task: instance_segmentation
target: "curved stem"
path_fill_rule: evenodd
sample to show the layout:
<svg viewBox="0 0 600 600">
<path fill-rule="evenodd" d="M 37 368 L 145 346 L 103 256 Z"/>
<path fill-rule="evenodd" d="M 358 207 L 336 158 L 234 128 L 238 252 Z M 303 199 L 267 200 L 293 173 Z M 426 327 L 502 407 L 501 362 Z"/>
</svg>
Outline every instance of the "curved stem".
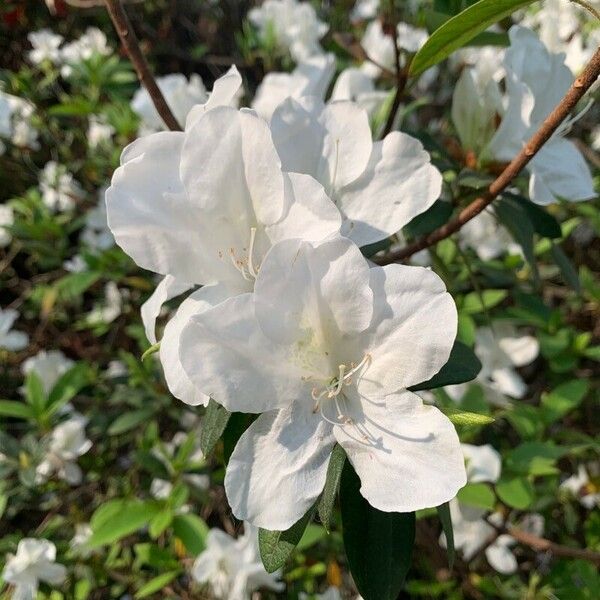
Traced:
<svg viewBox="0 0 600 600">
<path fill-rule="evenodd" d="M 105 0 L 105 4 L 123 46 L 135 69 L 139 79 L 146 89 L 158 113 L 168 128 L 173 131 L 181 131 L 182 129 L 172 112 L 159 88 L 139 45 L 138 39 L 124 10 L 120 0 Z"/>
<path fill-rule="evenodd" d="M 483 211 L 498 195 L 502 193 L 549 139 L 600 75 L 600 46 L 581 75 L 577 78 L 561 101 L 548 116 L 537 131 L 524 146 L 517 156 L 510 162 L 482 196 L 478 197 L 460 212 L 457 217 L 427 235 L 420 238 L 401 249 L 375 260 L 376 264 L 385 265 L 394 262 L 404 260 L 416 253 L 431 246 L 455 233 L 466 223 Z"/>
</svg>

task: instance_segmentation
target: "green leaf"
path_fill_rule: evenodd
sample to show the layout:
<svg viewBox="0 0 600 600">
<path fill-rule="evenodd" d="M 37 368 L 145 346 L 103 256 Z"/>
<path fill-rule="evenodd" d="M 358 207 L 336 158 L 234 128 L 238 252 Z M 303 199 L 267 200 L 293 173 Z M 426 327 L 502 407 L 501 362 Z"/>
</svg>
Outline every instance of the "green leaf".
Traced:
<svg viewBox="0 0 600 600">
<path fill-rule="evenodd" d="M 153 501 L 127 500 L 115 500 L 109 503 L 109 508 L 99 507 L 104 512 L 99 516 L 93 515 L 91 522 L 93 533 L 88 543 L 88 547 L 96 547 L 114 542 L 135 532 L 145 526 L 160 512 L 161 508 L 159 504 Z"/>
<path fill-rule="evenodd" d="M 210 398 L 202 424 L 202 428 L 200 436 L 200 447 L 205 457 L 209 456 L 217 442 L 225 430 L 231 414 L 226 408 L 216 402 Z"/>
<path fill-rule="evenodd" d="M 152 579 L 142 586 L 135 594 L 135 599 L 142 599 L 162 590 L 168 584 L 180 574 L 181 570 L 168 571 Z"/>
<path fill-rule="evenodd" d="M 574 266 L 560 246 L 552 243 L 551 250 L 551 254 L 555 262 L 559 268 L 566 283 L 574 290 L 578 293 L 581 293 L 581 283 L 579 279 L 579 276 Z"/>
<path fill-rule="evenodd" d="M 174 535 L 179 538 L 189 553 L 194 557 L 203 552 L 206 547 L 206 539 L 208 535 L 209 529 L 206 523 L 199 517 L 193 514 L 181 514 L 175 516 L 172 524 Z"/>
<path fill-rule="evenodd" d="M 517 10 L 532 4 L 534 0 L 480 0 L 445 23 L 434 32 L 412 60 L 409 73 L 413 78 L 443 60 L 456 50 L 464 46 L 480 33 L 485 31 L 488 27 L 508 16 Z"/>
<path fill-rule="evenodd" d="M 525 209 L 514 200 L 506 198 L 501 198 L 495 205 L 494 210 L 499 220 L 510 233 L 517 243 L 521 246 L 524 255 L 527 261 L 531 265 L 537 277 L 537 265 L 534 250 L 534 228 L 526 213 Z"/>
<path fill-rule="evenodd" d="M 541 399 L 542 413 L 543 420 L 548 424 L 557 421 L 565 415 L 579 406 L 589 390 L 589 382 L 585 379 L 575 379 L 562 384 L 557 387 L 548 394 L 544 394 Z"/>
<path fill-rule="evenodd" d="M 155 410 L 154 408 L 146 408 L 142 409 L 131 411 L 119 416 L 110 426 L 106 432 L 110 435 L 119 435 L 134 428 L 145 421 L 154 414 Z"/>
<path fill-rule="evenodd" d="M 34 415 L 37 416 L 41 415 L 44 409 L 47 400 L 41 379 L 34 371 L 30 371 L 27 375 L 25 381 L 25 399 L 31 408 Z"/>
<path fill-rule="evenodd" d="M 62 375 L 55 384 L 49 395 L 46 410 L 46 414 L 50 416 L 55 413 L 67 403 L 75 397 L 78 392 L 90 382 L 90 371 L 87 365 L 83 363 L 78 363 Z"/>
<path fill-rule="evenodd" d="M 33 419 L 33 412 L 31 407 L 23 402 L 6 400 L 0 400 L 0 416 L 18 418 L 28 420 Z"/>
<path fill-rule="evenodd" d="M 521 444 L 507 453 L 504 459 L 504 464 L 508 470 L 521 474 L 535 476 L 551 475 L 559 472 L 555 465 L 557 460 L 565 454 L 567 450 L 559 447 L 550 442 L 526 442 Z"/>
<path fill-rule="evenodd" d="M 152 538 L 155 539 L 170 525 L 172 521 L 174 516 L 173 511 L 169 508 L 165 508 L 156 514 L 151 520 L 149 524 L 149 533 Z"/>
<path fill-rule="evenodd" d="M 258 533 L 259 549 L 263 564 L 268 573 L 272 573 L 284 566 L 285 563 L 301 539 L 307 526 L 311 520 L 315 510 L 314 506 L 298 521 L 286 531 L 271 531 L 260 528 Z"/>
<path fill-rule="evenodd" d="M 237 443 L 242 435 L 257 417 L 256 415 L 241 413 L 231 413 L 230 417 L 223 433 L 223 445 L 225 462 L 227 463 Z"/>
<path fill-rule="evenodd" d="M 451 203 L 443 200 L 437 200 L 432 206 L 423 213 L 415 217 L 404 228 L 405 233 L 413 237 L 419 237 L 427 234 L 447 222 L 452 214 L 453 210 Z"/>
<path fill-rule="evenodd" d="M 508 293 L 506 290 L 500 289 L 487 289 L 480 292 L 472 292 L 465 295 L 462 302 L 461 311 L 470 314 L 475 314 L 483 312 L 499 304 L 507 297 Z"/>
<path fill-rule="evenodd" d="M 496 499 L 493 491 L 486 483 L 469 483 L 458 492 L 457 497 L 461 503 L 487 510 L 494 510 Z"/>
<path fill-rule="evenodd" d="M 465 411 L 457 410 L 446 408 L 445 407 L 444 412 L 451 422 L 456 425 L 469 426 L 484 426 L 492 423 L 496 420 L 494 417 L 487 415 Z"/>
<path fill-rule="evenodd" d="M 532 202 L 528 199 L 522 196 L 509 192 L 504 192 L 503 196 L 513 199 L 517 205 L 521 207 L 527 215 L 536 233 L 541 236 L 552 239 L 563 237 L 560 224 L 555 217 L 550 214 L 540 206 Z"/>
<path fill-rule="evenodd" d="M 449 567 L 451 569 L 453 568 L 455 557 L 455 552 L 453 528 L 451 519 L 449 503 L 447 502 L 437 507 L 438 516 L 440 520 L 446 539 L 446 544 Z"/>
<path fill-rule="evenodd" d="M 346 458 L 345 450 L 337 443 L 333 449 L 327 471 L 326 482 L 318 504 L 318 512 L 320 520 L 327 531 L 330 531 L 331 525 L 331 519 L 336 497 L 338 492 L 342 471 Z"/>
<path fill-rule="evenodd" d="M 342 475 L 340 494 L 344 544 L 350 570 L 359 591 L 365 600 L 396 600 L 403 587 L 406 575 L 410 567 L 415 536 L 415 513 L 391 513 L 379 511 L 371 506 L 360 493 L 360 480 L 349 461 L 346 461 Z"/>
<path fill-rule="evenodd" d="M 523 510 L 530 506 L 534 499 L 534 492 L 533 487 L 526 477 L 521 477 L 508 480 L 502 480 L 496 484 L 496 491 L 500 499 L 509 506 L 521 510 Z"/>
<path fill-rule="evenodd" d="M 413 391 L 433 389 L 445 386 L 467 382 L 473 380 L 477 375 L 481 369 L 481 363 L 473 351 L 467 346 L 461 342 L 455 341 L 448 361 L 436 375 L 426 382 L 410 387 L 409 390 Z"/>
</svg>

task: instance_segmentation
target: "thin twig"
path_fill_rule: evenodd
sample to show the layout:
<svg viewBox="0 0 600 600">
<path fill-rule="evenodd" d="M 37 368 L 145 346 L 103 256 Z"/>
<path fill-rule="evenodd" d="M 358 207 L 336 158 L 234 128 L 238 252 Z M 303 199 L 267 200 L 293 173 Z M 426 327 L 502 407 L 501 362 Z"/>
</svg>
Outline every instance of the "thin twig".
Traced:
<svg viewBox="0 0 600 600">
<path fill-rule="evenodd" d="M 577 4 L 582 7 L 588 11 L 598 20 L 600 20 L 600 13 L 590 4 L 584 0 L 570 0 L 574 3 Z"/>
<path fill-rule="evenodd" d="M 137 38 L 120 0 L 105 0 L 106 7 L 124 48 L 136 71 L 139 79 L 148 92 L 153 103 L 158 113 L 168 128 L 173 131 L 182 131 L 181 127 L 172 112 L 159 88 L 139 45 Z"/>
<path fill-rule="evenodd" d="M 366 61 L 371 63 L 381 70 L 383 76 L 392 79 L 396 78 L 395 73 L 371 57 L 361 45 L 351 35 L 338 33 L 336 31 L 333 35 L 334 41 L 344 50 L 355 59 L 361 62 Z"/>
<path fill-rule="evenodd" d="M 498 195 L 502 193 L 549 139 L 600 75 L 600 46 L 582 73 L 574 82 L 562 100 L 548 116 L 537 131 L 524 146 L 517 156 L 511 161 L 483 195 L 477 198 L 461 211 L 457 217 L 432 232 L 401 249 L 375 260 L 378 264 L 383 265 L 404 260 L 416 253 L 433 245 L 455 233 L 466 223 L 482 212 Z"/>
</svg>

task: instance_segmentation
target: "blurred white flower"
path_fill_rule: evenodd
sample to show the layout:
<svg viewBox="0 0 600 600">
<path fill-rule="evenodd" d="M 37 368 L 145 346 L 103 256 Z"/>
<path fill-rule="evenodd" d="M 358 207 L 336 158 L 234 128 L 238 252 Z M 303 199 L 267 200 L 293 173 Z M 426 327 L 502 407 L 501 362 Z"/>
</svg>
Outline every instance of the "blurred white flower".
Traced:
<svg viewBox="0 0 600 600">
<path fill-rule="evenodd" d="M 151 483 L 150 490 L 151 495 L 155 498 L 160 500 L 164 500 L 168 498 L 171 493 L 173 486 L 171 482 L 158 478 L 154 478 Z"/>
<path fill-rule="evenodd" d="M 313 594 L 308 594 L 301 591 L 298 596 L 299 600 L 342 600 L 341 592 L 338 588 L 334 586 L 330 586 L 325 592 L 321 593 Z"/>
<path fill-rule="evenodd" d="M 521 247 L 514 240 L 506 228 L 499 223 L 495 215 L 492 211 L 485 210 L 469 221 L 461 228 L 459 236 L 461 246 L 472 248 L 480 259 L 486 261 L 493 259 L 506 253 L 515 254 L 522 254 Z"/>
<path fill-rule="evenodd" d="M 38 132 L 31 124 L 31 119 L 35 109 L 33 105 L 28 101 L 24 99 L 13 95 L 7 94 L 0 89 L 0 137 L 9 140 L 16 146 L 21 148 L 26 147 L 34 150 L 39 148 L 38 137 Z"/>
<path fill-rule="evenodd" d="M 357 0 L 350 14 L 350 18 L 351 22 L 367 21 L 377 16 L 380 4 L 380 0 Z"/>
<path fill-rule="evenodd" d="M 501 455 L 489 444 L 479 446 L 463 443 L 462 442 L 461 446 L 465 459 L 467 475 L 467 479 L 469 483 L 487 482 L 495 483 L 499 480 L 501 472 Z"/>
<path fill-rule="evenodd" d="M 38 354 L 25 360 L 22 366 L 22 371 L 24 375 L 33 371 L 40 378 L 45 394 L 48 395 L 59 378 L 74 365 L 74 361 L 68 358 L 59 350 L 53 350 L 49 351 L 41 350 Z"/>
<path fill-rule="evenodd" d="M 297 63 L 323 52 L 319 41 L 327 32 L 329 28 L 327 24 L 319 20 L 313 6 L 308 2 L 299 2 L 295 0 L 265 0 L 261 6 L 251 9 L 248 14 L 249 21 L 258 28 L 261 36 L 266 37 L 273 34 L 278 46 L 289 51 L 292 57 Z"/>
<path fill-rule="evenodd" d="M 120 316 L 122 312 L 123 298 L 123 294 L 114 281 L 110 281 L 105 285 L 104 292 L 104 299 L 97 305 L 85 316 L 85 320 L 88 325 L 93 325 L 106 324 L 110 323 Z"/>
<path fill-rule="evenodd" d="M 264 78 L 258 88 L 251 107 L 262 117 L 269 122 L 276 108 L 289 97 L 298 98 L 305 96 L 315 96 L 323 100 L 335 71 L 335 58 L 331 53 L 312 57 L 302 62 L 290 73 L 269 72 Z"/>
<path fill-rule="evenodd" d="M 112 136 L 115 132 L 114 127 L 108 123 L 103 115 L 92 115 L 89 119 L 89 124 L 87 134 L 87 139 L 89 147 L 93 149 L 106 142 L 111 140 Z"/>
<path fill-rule="evenodd" d="M 361 65 L 361 69 L 369 76 L 375 78 L 381 74 L 383 67 L 393 72 L 395 69 L 395 56 L 394 43 L 392 38 L 384 33 L 381 22 L 377 19 L 369 23 L 361 40 L 361 45 L 368 56 L 373 62 L 367 60 Z"/>
<path fill-rule="evenodd" d="M 588 471 L 584 465 L 579 465 L 577 473 L 564 480 L 560 485 L 560 489 L 568 491 L 571 495 L 579 501 L 581 505 L 590 510 L 596 506 L 600 507 L 600 485 L 592 480 Z"/>
<path fill-rule="evenodd" d="M 81 254 L 76 254 L 69 259 L 68 259 L 63 262 L 63 268 L 67 271 L 73 273 L 77 273 L 85 271 L 88 269 L 87 263 Z"/>
<path fill-rule="evenodd" d="M 117 378 L 126 376 L 128 372 L 126 365 L 122 361 L 118 360 L 111 360 L 108 364 L 105 374 L 108 378 Z"/>
<path fill-rule="evenodd" d="M 159 88 L 163 94 L 167 103 L 173 114 L 183 128 L 187 116 L 194 105 L 206 103 L 209 95 L 199 75 L 193 74 L 189 80 L 182 74 L 170 74 L 156 79 Z M 157 111 L 148 93 L 144 87 L 140 87 L 135 93 L 130 106 L 141 117 L 140 136 L 163 130 L 167 128 Z"/>
<path fill-rule="evenodd" d="M 373 79 L 360 68 L 350 67 L 340 73 L 334 85 L 331 96 L 330 101 L 352 101 L 360 107 L 367 111 L 370 118 L 374 117 L 378 112 L 390 94 L 388 92 L 376 89 Z"/>
<path fill-rule="evenodd" d="M 218 529 L 211 529 L 208 534 L 206 542 L 206 548 L 195 560 L 191 573 L 193 579 L 199 583 L 208 585 L 217 600 L 249 600 L 253 592 L 262 589 L 280 591 L 284 589 L 284 583 L 280 581 L 281 575 L 280 571 L 271 574 L 267 573 L 262 563 L 258 548 L 258 529 L 244 522 L 244 534 L 236 539 Z"/>
<path fill-rule="evenodd" d="M 12 240 L 12 233 L 6 227 L 14 224 L 14 210 L 9 204 L 4 204 L 0 206 L 0 248 L 8 246 Z"/>
<path fill-rule="evenodd" d="M 36 482 L 43 483 L 54 473 L 71 485 L 79 485 L 82 480 L 82 472 L 76 461 L 92 447 L 92 442 L 85 435 L 85 427 L 87 420 L 80 414 L 55 427 L 50 435 L 48 451 L 44 459 L 36 468 Z"/>
<path fill-rule="evenodd" d="M 397 27 L 398 46 L 410 53 L 417 53 L 425 43 L 429 37 L 429 33 L 424 29 L 415 27 L 405 22 L 400 22 Z"/>
<path fill-rule="evenodd" d="M 114 237 L 108 225 L 106 205 L 104 200 L 105 188 L 99 191 L 99 197 L 98 204 L 86 213 L 85 225 L 80 237 L 80 240 L 90 248 L 97 251 L 103 251 L 113 247 L 115 243 Z"/>
<path fill-rule="evenodd" d="M 64 165 L 60 165 L 54 161 L 48 161 L 40 175 L 40 187 L 42 194 L 42 199 L 44 203 L 50 210 L 60 212 L 67 211 L 73 209 L 77 200 L 82 197 L 83 191 L 78 183 Z"/>
<path fill-rule="evenodd" d="M 18 311 L 13 309 L 0 309 L 0 349 L 3 349 L 11 351 L 18 351 L 24 349 L 27 345 L 29 341 L 28 335 L 26 333 L 12 330 L 12 328 L 19 315 Z"/>
<path fill-rule="evenodd" d="M 70 547 L 75 555 L 84 559 L 88 557 L 92 554 L 92 550 L 89 548 L 88 543 L 93 533 L 91 526 L 87 523 L 78 523 L 75 527 L 75 533 L 70 543 Z"/>
<path fill-rule="evenodd" d="M 88 27 L 85 33 L 78 39 L 63 46 L 60 52 L 60 57 L 63 63 L 61 70 L 62 77 L 68 77 L 72 72 L 72 65 L 88 60 L 95 54 L 99 54 L 105 56 L 111 54 L 112 48 L 108 46 L 106 36 L 101 30 L 96 27 Z"/>
<path fill-rule="evenodd" d="M 54 33 L 48 29 L 42 29 L 37 31 L 28 33 L 27 37 L 33 48 L 28 53 L 29 60 L 34 64 L 39 64 L 47 60 L 55 64 L 60 61 L 60 52 L 59 48 L 63 40 L 62 36 Z"/>
<path fill-rule="evenodd" d="M 12 600 L 34 600 L 37 595 L 40 580 L 52 586 L 60 585 L 66 579 L 67 573 L 66 567 L 56 562 L 56 546 L 51 542 L 45 539 L 25 538 L 18 543 L 16 555 L 8 554 L 2 576 L 5 582 L 14 585 Z"/>
</svg>

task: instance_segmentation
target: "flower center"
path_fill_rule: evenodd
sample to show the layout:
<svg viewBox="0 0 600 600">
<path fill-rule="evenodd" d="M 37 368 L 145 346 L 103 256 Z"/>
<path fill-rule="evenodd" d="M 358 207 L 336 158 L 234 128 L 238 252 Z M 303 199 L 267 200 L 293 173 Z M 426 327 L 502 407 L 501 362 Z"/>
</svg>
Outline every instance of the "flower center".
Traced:
<svg viewBox="0 0 600 600">
<path fill-rule="evenodd" d="M 250 227 L 250 241 L 247 249 L 247 256 L 239 257 L 233 247 L 229 249 L 229 253 L 230 259 L 233 265 L 241 274 L 246 281 L 252 281 L 256 279 L 260 266 L 261 265 L 255 265 L 253 255 L 257 229 L 256 227 Z M 244 247 L 244 253 L 246 250 Z"/>
<path fill-rule="evenodd" d="M 352 384 L 354 375 L 358 373 L 362 373 L 369 365 L 371 361 L 371 355 L 367 353 L 358 364 L 354 363 L 350 363 L 350 365 L 340 364 L 338 376 L 333 377 L 323 388 L 313 387 L 311 394 L 312 398 L 315 402 L 313 410 L 314 414 L 320 411 L 322 418 L 334 425 L 347 424 L 353 424 L 353 420 L 343 413 L 342 405 L 347 413 L 347 400 L 343 392 L 343 388 Z M 333 399 L 336 411 L 336 421 L 332 420 L 325 415 L 323 409 L 323 399 Z"/>
</svg>

